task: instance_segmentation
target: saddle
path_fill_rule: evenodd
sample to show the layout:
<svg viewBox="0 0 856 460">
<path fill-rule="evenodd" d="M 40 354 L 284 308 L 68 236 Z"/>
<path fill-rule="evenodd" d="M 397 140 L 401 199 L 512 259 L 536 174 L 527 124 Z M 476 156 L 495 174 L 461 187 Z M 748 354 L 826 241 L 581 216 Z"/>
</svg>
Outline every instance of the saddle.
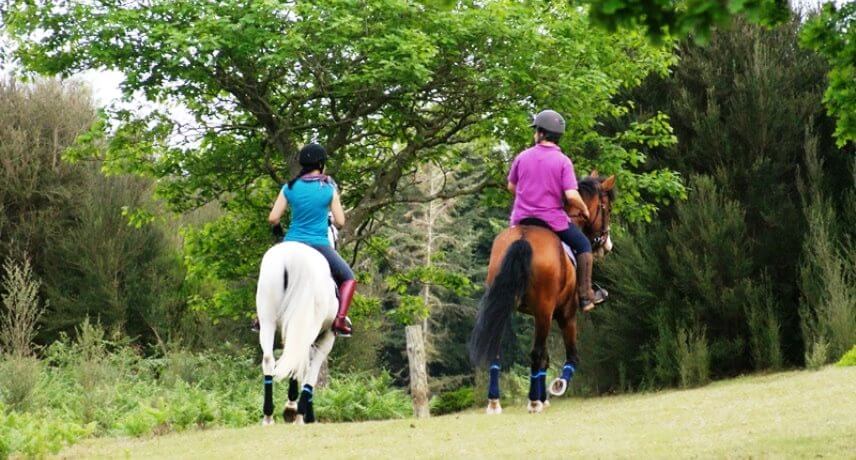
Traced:
<svg viewBox="0 0 856 460">
<path fill-rule="evenodd" d="M 535 218 L 529 217 L 530 218 L 525 218 L 520 221 L 518 225 L 525 226 L 533 226 L 545 228 L 553 232 L 553 231 L 543 220 Z M 563 241 L 559 240 L 562 248 L 574 267 L 576 267 L 577 263 L 576 259 L 570 246 Z"/>
</svg>

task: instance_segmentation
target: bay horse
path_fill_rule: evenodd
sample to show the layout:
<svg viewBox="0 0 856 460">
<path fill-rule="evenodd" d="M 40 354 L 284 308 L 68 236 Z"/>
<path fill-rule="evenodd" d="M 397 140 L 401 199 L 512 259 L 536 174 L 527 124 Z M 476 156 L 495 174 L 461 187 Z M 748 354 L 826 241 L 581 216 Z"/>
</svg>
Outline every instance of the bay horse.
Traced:
<svg viewBox="0 0 856 460">
<path fill-rule="evenodd" d="M 288 400 L 283 415 L 286 422 L 311 423 L 315 421 L 312 397 L 321 367 L 332 348 L 335 338 L 331 326 L 338 309 L 335 284 L 328 263 L 321 253 L 307 245 L 296 242 L 282 242 L 271 247 L 264 255 L 261 263 L 256 296 L 256 304 L 259 323 L 259 341 L 263 352 L 262 365 L 264 380 L 263 425 L 273 425 L 273 381 L 289 378 Z M 273 347 L 277 326 L 280 327 L 283 346 L 283 352 L 278 361 L 274 360 Z M 303 384 L 298 401 L 298 382 Z"/>
<path fill-rule="evenodd" d="M 540 413 L 546 405 L 546 372 L 549 362 L 546 344 L 552 321 L 556 320 L 563 335 L 566 353 L 566 360 L 560 376 L 551 383 L 550 392 L 556 396 L 563 395 L 578 365 L 576 314 L 579 302 L 576 289 L 577 276 L 575 266 L 563 250 L 559 238 L 548 228 L 532 225 L 519 225 L 503 230 L 493 242 L 484 293 L 469 344 L 470 359 L 476 365 L 490 364 L 487 414 L 501 414 L 499 387 L 499 354 L 502 336 L 510 324 L 511 315 L 516 310 L 534 317 L 535 325 L 534 343 L 531 352 L 531 371 L 528 409 L 530 413 Z M 594 252 L 603 254 L 613 249 L 609 232 L 609 220 L 614 194 L 615 176 L 600 178 L 594 170 L 590 175 L 579 182 L 579 192 L 588 208 L 590 218 L 586 220 L 581 216 L 571 216 L 572 210 L 567 204 L 565 210 L 591 241 Z"/>
</svg>

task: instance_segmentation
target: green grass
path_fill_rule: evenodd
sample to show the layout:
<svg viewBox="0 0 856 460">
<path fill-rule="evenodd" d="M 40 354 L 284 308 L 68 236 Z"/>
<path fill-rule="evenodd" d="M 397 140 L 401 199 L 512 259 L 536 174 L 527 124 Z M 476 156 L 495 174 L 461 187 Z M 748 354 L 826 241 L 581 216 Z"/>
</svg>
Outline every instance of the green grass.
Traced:
<svg viewBox="0 0 856 460">
<path fill-rule="evenodd" d="M 378 458 L 467 458 L 535 456 L 539 458 L 690 457 L 809 457 L 856 458 L 856 368 L 827 367 L 817 372 L 800 371 L 739 378 L 689 390 L 582 399 L 557 398 L 544 414 L 530 415 L 521 407 L 507 407 L 501 416 L 488 416 L 476 411 L 416 421 L 412 419 L 375 422 L 262 427 L 201 431 L 143 439 L 101 439 L 87 441 L 61 453 L 63 457 L 204 458 L 318 458 L 341 457 Z"/>
</svg>

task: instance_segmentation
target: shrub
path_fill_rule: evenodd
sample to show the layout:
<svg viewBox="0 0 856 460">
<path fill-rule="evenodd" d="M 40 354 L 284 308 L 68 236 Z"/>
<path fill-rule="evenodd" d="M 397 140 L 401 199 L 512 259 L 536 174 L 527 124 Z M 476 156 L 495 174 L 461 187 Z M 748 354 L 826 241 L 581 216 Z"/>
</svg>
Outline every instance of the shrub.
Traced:
<svg viewBox="0 0 856 460">
<path fill-rule="evenodd" d="M 805 359 L 806 367 L 813 370 L 817 370 L 829 362 L 829 344 L 822 338 L 808 345 L 805 354 Z"/>
<path fill-rule="evenodd" d="M 0 362 L 0 399 L 11 409 L 25 410 L 29 405 L 30 396 L 38 384 L 41 376 L 41 364 L 36 358 L 28 356 L 9 355 Z"/>
<path fill-rule="evenodd" d="M 44 413 L 34 414 L 23 412 L 7 411 L 0 405 L 0 459 L 19 451 L 29 457 L 41 457 L 49 453 L 56 453 L 65 446 L 70 445 L 82 438 L 91 434 L 94 427 L 56 418 Z"/>
<path fill-rule="evenodd" d="M 695 331 L 684 328 L 680 328 L 677 333 L 677 349 L 676 361 L 678 365 L 681 386 L 685 388 L 706 384 L 709 380 L 710 372 L 710 356 L 704 331 Z"/>
<path fill-rule="evenodd" d="M 41 283 L 34 275 L 29 260 L 25 257 L 20 265 L 10 257 L 3 263 L 2 300 L 4 311 L 0 318 L 0 351 L 21 356 L 32 354 L 31 342 L 35 337 L 38 330 L 37 325 L 45 309 L 45 305 L 39 302 L 38 293 Z"/>
<path fill-rule="evenodd" d="M 850 366 L 856 366 L 856 345 L 855 345 L 838 361 L 837 366 L 843 366 L 841 367 Z"/>
<path fill-rule="evenodd" d="M 856 246 L 849 240 L 840 235 L 836 228 L 839 218 L 830 196 L 822 189 L 823 179 L 823 162 L 817 158 L 816 149 L 817 140 L 811 137 L 806 145 L 806 177 L 799 181 L 804 210 L 809 226 L 809 230 L 803 245 L 803 265 L 800 273 L 803 304 L 799 310 L 803 335 L 806 345 L 806 365 L 811 368 L 827 363 L 843 355 L 856 340 Z M 856 198 L 856 193 L 850 193 L 847 199 Z M 819 358 L 824 358 L 825 362 L 817 363 Z M 856 162 L 849 167 L 856 168 Z M 809 357 L 814 361 L 810 364 Z"/>
<path fill-rule="evenodd" d="M 331 378 L 328 387 L 320 391 L 314 400 L 316 413 L 319 420 L 331 422 L 344 422 L 401 418 L 408 417 L 412 413 L 411 398 L 403 391 L 392 387 L 393 379 L 388 373 L 384 372 L 377 376 L 363 373 L 341 377 Z"/>
<path fill-rule="evenodd" d="M 431 399 L 431 415 L 441 415 L 465 410 L 471 408 L 475 405 L 474 387 L 470 386 L 465 386 L 456 390 L 442 393 Z"/>
</svg>

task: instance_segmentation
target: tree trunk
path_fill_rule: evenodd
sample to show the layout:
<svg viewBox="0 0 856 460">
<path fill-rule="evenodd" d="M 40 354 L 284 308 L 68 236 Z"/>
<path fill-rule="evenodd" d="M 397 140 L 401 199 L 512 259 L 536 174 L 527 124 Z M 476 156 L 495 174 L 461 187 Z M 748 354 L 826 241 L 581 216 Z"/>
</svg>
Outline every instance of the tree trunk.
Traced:
<svg viewBox="0 0 856 460">
<path fill-rule="evenodd" d="M 411 396 L 412 396 L 414 415 L 417 418 L 425 418 L 429 417 L 429 390 L 427 380 L 427 372 L 424 339 L 421 325 L 412 325 L 405 328 L 406 336 L 406 344 L 409 363 Z"/>
</svg>

